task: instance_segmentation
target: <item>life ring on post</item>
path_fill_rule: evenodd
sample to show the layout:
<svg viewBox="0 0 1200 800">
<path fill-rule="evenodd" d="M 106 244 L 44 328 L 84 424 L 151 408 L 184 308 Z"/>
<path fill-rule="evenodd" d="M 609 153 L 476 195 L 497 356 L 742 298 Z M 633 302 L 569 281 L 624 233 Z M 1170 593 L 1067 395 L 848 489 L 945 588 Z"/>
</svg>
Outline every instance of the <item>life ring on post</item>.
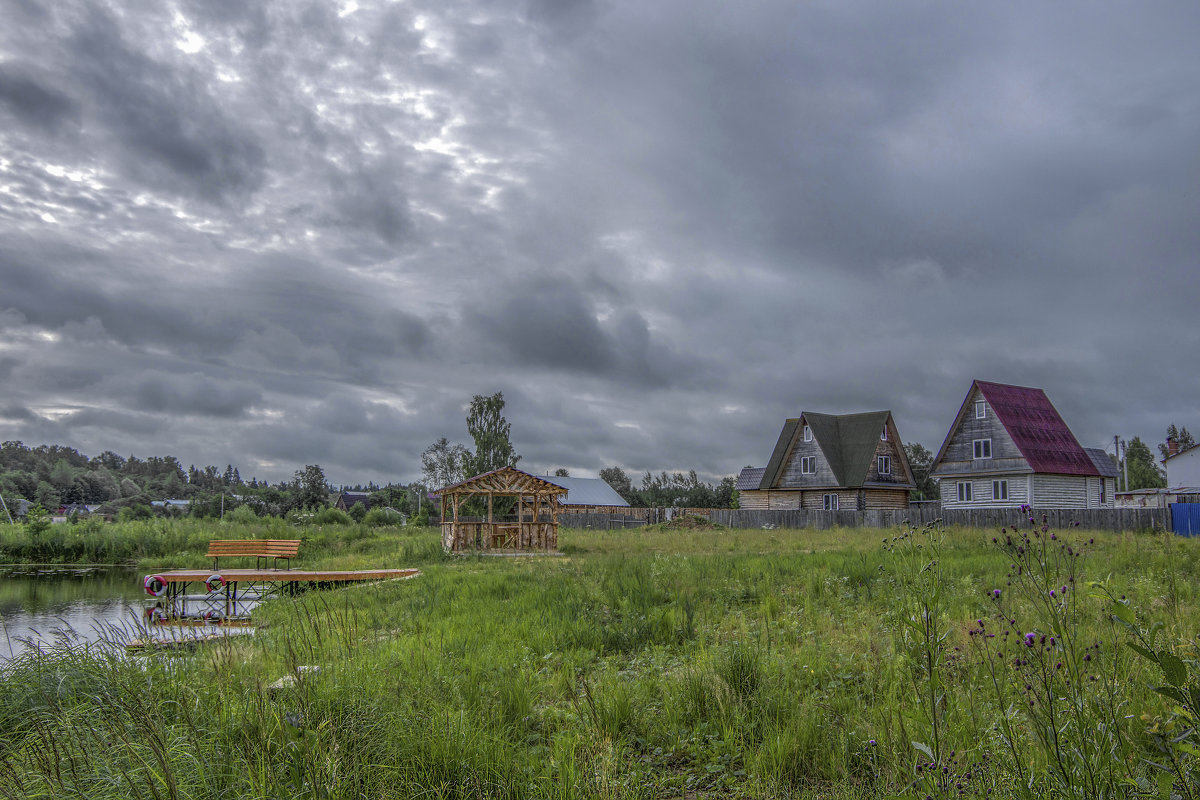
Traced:
<svg viewBox="0 0 1200 800">
<path fill-rule="evenodd" d="M 156 597 L 161 597 L 166 593 L 168 585 L 166 579 L 159 575 L 145 576 L 144 583 L 144 587 L 147 594 Z"/>
<path fill-rule="evenodd" d="M 205 580 L 205 588 L 210 593 L 217 591 L 225 585 L 226 581 L 223 576 L 218 573 L 214 573 Z"/>
</svg>

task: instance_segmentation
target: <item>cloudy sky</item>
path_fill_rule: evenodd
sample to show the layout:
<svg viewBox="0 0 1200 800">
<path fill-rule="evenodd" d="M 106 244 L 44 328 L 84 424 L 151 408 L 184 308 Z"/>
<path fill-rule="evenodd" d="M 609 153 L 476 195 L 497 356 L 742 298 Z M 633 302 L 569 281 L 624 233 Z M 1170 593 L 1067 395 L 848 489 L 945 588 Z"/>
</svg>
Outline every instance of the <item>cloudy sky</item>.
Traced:
<svg viewBox="0 0 1200 800">
<path fill-rule="evenodd" d="M 1158 441 L 1171 421 L 1200 431 L 1200 47 L 1198 3 L 896 3 L 693 0 L 317 0 L 0 1 L 0 392 L 0 438 L 216 464 L 275 481 L 316 462 L 335 483 L 416 479 L 421 450 L 439 436 L 468 443 L 463 410 L 472 395 L 503 391 L 522 468 L 592 475 L 608 464 L 638 472 L 694 468 L 710 478 L 766 462 L 784 418 L 808 410 L 836 413 L 892 408 L 903 438 L 937 449 L 973 377 L 1045 388 L 1084 445 L 1103 446 L 1115 434 Z"/>
</svg>

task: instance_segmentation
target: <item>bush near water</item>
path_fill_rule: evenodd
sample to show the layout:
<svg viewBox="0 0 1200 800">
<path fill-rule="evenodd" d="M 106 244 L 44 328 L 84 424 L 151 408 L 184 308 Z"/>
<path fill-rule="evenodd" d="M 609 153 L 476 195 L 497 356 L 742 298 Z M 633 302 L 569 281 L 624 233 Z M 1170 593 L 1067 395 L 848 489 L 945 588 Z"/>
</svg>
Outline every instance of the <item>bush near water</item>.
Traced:
<svg viewBox="0 0 1200 800">
<path fill-rule="evenodd" d="M 563 557 L 506 559 L 444 556 L 435 530 L 361 525 L 250 526 L 158 521 L 111 526 L 89 552 L 68 538 L 38 545 L 79 560 L 135 560 L 148 569 L 201 564 L 209 538 L 305 538 L 298 567 L 421 567 L 418 579 L 319 592 L 268 603 L 255 612 L 259 632 L 178 657 L 129 658 L 94 648 L 24 655 L 0 675 L 0 797 L 547 797 L 1197 797 L 1195 719 L 1200 543 L 1166 536 L 1041 531 L 1036 521 L 1020 533 L 976 530 L 816 531 L 561 531 Z M 311 664 L 322 668 L 288 689 L 267 693 L 266 685 Z M 17 532 L 2 532 L 4 558 L 32 551 Z M 1044 713 L 1056 714 L 1062 749 L 1035 724 Z"/>
</svg>

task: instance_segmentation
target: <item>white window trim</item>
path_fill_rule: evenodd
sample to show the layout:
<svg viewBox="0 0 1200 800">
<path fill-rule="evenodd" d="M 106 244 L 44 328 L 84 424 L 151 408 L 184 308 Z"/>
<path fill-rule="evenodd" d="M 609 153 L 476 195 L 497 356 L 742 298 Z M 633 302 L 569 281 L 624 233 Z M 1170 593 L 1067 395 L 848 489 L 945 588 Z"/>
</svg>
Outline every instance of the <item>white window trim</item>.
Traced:
<svg viewBox="0 0 1200 800">
<path fill-rule="evenodd" d="M 972 493 L 972 483 L 969 481 L 961 481 L 957 483 L 957 492 L 958 502 L 973 502 Z"/>
<path fill-rule="evenodd" d="M 888 439 L 888 433 L 886 427 L 882 430 L 881 434 L 881 438 L 880 436 L 881 441 L 887 441 Z"/>
<path fill-rule="evenodd" d="M 835 493 L 823 495 L 823 506 L 824 510 L 832 510 L 834 511 L 839 510 L 839 495 Z"/>
<path fill-rule="evenodd" d="M 993 480 L 993 500 L 1007 501 L 1009 499 L 1008 482 L 1006 479 Z"/>
<path fill-rule="evenodd" d="M 806 424 L 803 427 L 803 440 L 807 442 L 812 441 L 813 437 L 811 427 Z"/>
<path fill-rule="evenodd" d="M 986 402 L 982 400 L 977 400 L 975 403 L 975 419 L 982 419 L 986 418 Z"/>
<path fill-rule="evenodd" d="M 801 474 L 812 475 L 810 474 L 815 474 L 815 457 L 809 456 L 803 456 L 801 459 Z"/>
<path fill-rule="evenodd" d="M 992 458 L 992 442 L 991 438 L 981 438 L 972 440 L 973 452 L 973 460 L 983 460 Z M 980 446 L 986 443 L 986 455 L 977 455 L 983 448 Z"/>
<path fill-rule="evenodd" d="M 878 473 L 881 475 L 891 475 L 892 473 L 890 456 L 877 456 L 877 463 Z"/>
</svg>

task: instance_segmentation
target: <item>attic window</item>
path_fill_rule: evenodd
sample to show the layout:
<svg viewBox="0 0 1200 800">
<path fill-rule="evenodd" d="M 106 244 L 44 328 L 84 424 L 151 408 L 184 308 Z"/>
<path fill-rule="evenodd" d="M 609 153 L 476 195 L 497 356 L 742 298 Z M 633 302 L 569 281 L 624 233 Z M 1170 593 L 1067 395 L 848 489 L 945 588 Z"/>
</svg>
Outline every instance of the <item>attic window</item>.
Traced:
<svg viewBox="0 0 1200 800">
<path fill-rule="evenodd" d="M 973 440 L 973 459 L 988 459 L 992 458 L 992 453 L 991 446 L 992 440 L 989 438 L 985 439 L 977 439 Z"/>
<path fill-rule="evenodd" d="M 891 475 L 891 458 L 888 456 L 879 456 L 877 460 L 878 466 L 878 473 L 881 475 Z"/>
<path fill-rule="evenodd" d="M 978 419 L 982 419 L 986 418 L 986 405 L 984 400 L 977 400 L 975 403 L 975 417 Z"/>
<path fill-rule="evenodd" d="M 880 437 L 881 441 L 887 441 L 888 438 L 886 426 L 882 431 Z"/>
<path fill-rule="evenodd" d="M 801 474 L 815 474 L 815 457 L 801 457 Z"/>
<path fill-rule="evenodd" d="M 806 423 L 803 428 L 803 438 L 805 442 L 812 441 L 813 438 L 811 428 Z"/>
</svg>

